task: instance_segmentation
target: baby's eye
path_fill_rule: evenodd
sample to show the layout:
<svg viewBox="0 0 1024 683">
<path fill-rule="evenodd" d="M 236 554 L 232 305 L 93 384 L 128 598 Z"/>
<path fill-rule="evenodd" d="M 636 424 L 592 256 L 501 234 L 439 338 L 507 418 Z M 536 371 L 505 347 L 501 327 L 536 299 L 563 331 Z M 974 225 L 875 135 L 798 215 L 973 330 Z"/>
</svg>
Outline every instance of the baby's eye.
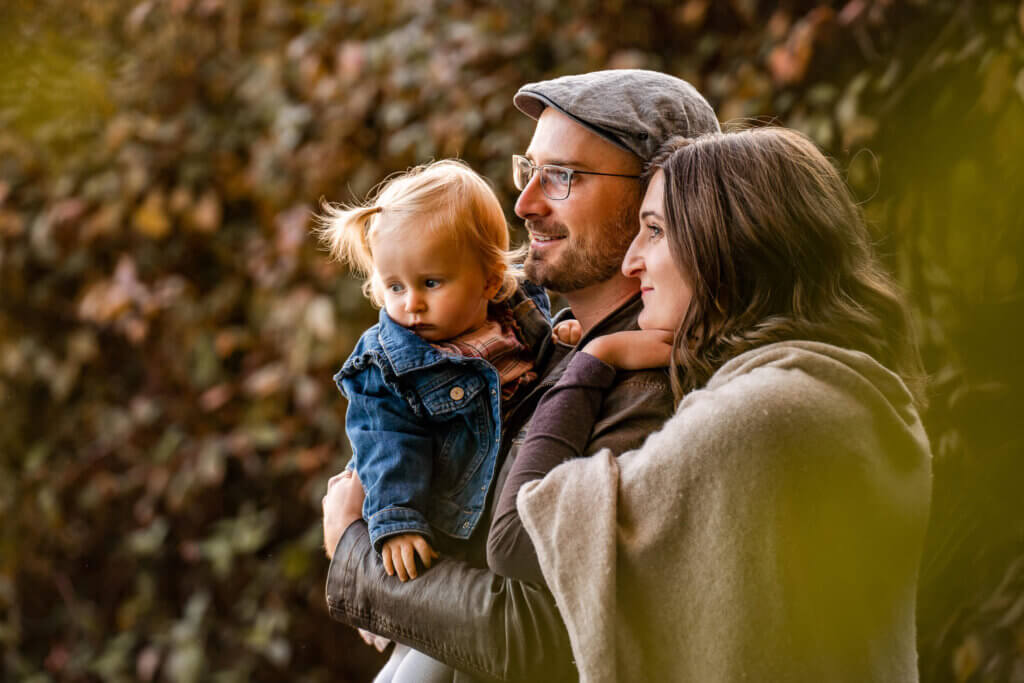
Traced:
<svg viewBox="0 0 1024 683">
<path fill-rule="evenodd" d="M 399 283 L 392 283 L 387 286 L 389 292 L 394 293 L 398 293 L 403 290 L 403 286 Z"/>
<path fill-rule="evenodd" d="M 439 279 L 427 279 L 424 283 L 427 288 L 430 289 L 438 288 L 442 285 L 442 281 Z"/>
</svg>

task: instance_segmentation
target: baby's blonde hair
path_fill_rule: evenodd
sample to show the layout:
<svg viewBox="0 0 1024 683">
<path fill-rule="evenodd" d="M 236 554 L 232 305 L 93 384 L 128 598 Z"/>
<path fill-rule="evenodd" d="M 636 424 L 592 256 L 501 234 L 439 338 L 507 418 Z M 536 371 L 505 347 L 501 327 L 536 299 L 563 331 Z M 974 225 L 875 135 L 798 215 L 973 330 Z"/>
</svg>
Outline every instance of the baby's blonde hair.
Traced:
<svg viewBox="0 0 1024 683">
<path fill-rule="evenodd" d="M 499 276 L 503 283 L 492 300 L 496 302 L 506 299 L 516 290 L 522 271 L 511 266 L 522 257 L 523 249 L 510 251 L 508 228 L 499 202 L 487 181 L 460 160 L 448 159 L 417 166 L 386 179 L 372 191 L 366 202 L 360 205 L 339 205 L 323 202 L 321 215 L 317 216 L 318 233 L 333 257 L 347 264 L 355 273 L 364 278 L 363 292 L 378 307 L 383 305 L 372 288 L 374 265 L 370 242 L 371 235 L 386 236 L 417 230 L 445 236 L 454 244 L 467 246 L 478 256 L 486 277 Z"/>
</svg>

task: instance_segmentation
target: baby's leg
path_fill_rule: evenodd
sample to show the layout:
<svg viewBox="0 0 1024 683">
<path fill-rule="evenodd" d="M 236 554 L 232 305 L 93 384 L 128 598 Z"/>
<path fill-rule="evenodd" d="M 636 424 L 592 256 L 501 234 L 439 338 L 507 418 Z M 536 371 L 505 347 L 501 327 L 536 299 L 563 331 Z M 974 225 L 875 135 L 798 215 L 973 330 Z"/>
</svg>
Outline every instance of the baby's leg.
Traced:
<svg viewBox="0 0 1024 683">
<path fill-rule="evenodd" d="M 395 676 L 400 666 L 408 653 L 413 652 L 408 646 L 396 643 L 391 656 L 383 667 L 374 679 L 373 683 L 392 683 L 397 680 Z"/>
<path fill-rule="evenodd" d="M 391 679 L 392 683 L 452 683 L 454 676 L 454 669 L 418 651 L 410 649 L 407 654 L 402 660 L 393 678 Z"/>
</svg>

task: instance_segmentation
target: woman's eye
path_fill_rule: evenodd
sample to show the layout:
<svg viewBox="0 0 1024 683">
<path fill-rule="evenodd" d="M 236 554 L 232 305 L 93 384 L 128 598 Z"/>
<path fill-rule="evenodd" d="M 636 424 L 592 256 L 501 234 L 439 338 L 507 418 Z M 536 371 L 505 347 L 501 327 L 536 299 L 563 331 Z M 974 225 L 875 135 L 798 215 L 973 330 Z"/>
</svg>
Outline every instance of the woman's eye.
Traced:
<svg viewBox="0 0 1024 683">
<path fill-rule="evenodd" d="M 655 239 L 660 238 L 663 234 L 663 230 L 658 226 L 650 224 L 646 226 L 649 232 L 650 239 Z"/>
<path fill-rule="evenodd" d="M 441 281 L 437 279 L 427 279 L 424 284 L 429 289 L 433 289 L 441 286 Z"/>
</svg>

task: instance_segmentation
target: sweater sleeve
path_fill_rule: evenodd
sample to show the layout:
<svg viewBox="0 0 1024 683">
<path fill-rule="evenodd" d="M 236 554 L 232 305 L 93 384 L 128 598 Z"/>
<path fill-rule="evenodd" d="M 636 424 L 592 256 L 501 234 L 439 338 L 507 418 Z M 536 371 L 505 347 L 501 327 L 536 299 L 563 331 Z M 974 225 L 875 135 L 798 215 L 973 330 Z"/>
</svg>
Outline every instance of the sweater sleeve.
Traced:
<svg viewBox="0 0 1024 683">
<path fill-rule="evenodd" d="M 530 423 L 529 430 L 499 497 L 487 543 L 488 566 L 500 575 L 543 584 L 544 580 L 532 541 L 522 525 L 516 506 L 517 491 L 527 482 L 542 478 L 555 467 L 563 462 L 583 455 L 600 410 L 604 392 L 615 380 L 616 372 L 613 367 L 588 354 L 580 352 L 571 359 L 564 374 L 539 402 Z"/>
</svg>

